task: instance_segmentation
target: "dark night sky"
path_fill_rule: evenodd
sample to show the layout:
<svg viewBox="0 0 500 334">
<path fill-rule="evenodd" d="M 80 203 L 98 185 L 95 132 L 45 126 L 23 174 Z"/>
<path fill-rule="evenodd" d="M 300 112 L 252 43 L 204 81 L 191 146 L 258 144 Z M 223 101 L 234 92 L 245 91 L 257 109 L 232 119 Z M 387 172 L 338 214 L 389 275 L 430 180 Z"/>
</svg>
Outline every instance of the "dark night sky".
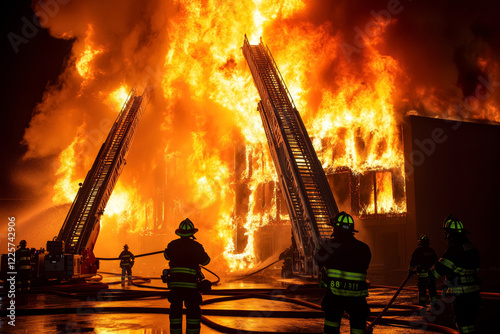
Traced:
<svg viewBox="0 0 500 334">
<path fill-rule="evenodd" d="M 32 38 L 28 38 L 26 43 L 19 44 L 17 54 L 8 36 L 23 36 L 23 29 L 26 20 L 33 22 L 34 13 L 30 6 L 31 0 L 8 0 L 1 3 L 1 16 L 2 56 L 3 60 L 1 64 L 1 108 L 3 116 L 1 134 L 2 145 L 1 149 L 0 190 L 0 203 L 5 204 L 5 199 L 15 199 L 27 196 L 19 191 L 12 182 L 9 173 L 13 165 L 19 166 L 20 160 L 25 151 L 25 147 L 21 143 L 25 129 L 29 123 L 32 111 L 41 100 L 46 87 L 57 83 L 57 79 L 71 50 L 72 42 L 52 38 L 46 30 L 36 27 L 37 31 Z"/>
</svg>

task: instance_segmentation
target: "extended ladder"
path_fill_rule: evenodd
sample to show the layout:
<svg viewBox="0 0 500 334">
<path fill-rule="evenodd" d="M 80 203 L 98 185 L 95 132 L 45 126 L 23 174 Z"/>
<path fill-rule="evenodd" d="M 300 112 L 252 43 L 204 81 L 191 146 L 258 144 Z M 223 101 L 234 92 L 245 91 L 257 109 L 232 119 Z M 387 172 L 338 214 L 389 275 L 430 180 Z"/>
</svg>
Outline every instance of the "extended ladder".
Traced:
<svg viewBox="0 0 500 334">
<path fill-rule="evenodd" d="M 258 106 L 274 163 L 278 174 L 280 187 L 285 196 L 295 242 L 303 258 L 297 271 L 302 274 L 316 274 L 312 259 L 315 247 L 323 240 L 331 236 L 332 227 L 328 225 L 329 219 L 339 212 L 321 164 L 318 159 L 307 132 L 274 60 L 268 48 L 261 42 L 257 45 L 250 45 L 246 35 L 243 47 L 243 53 L 249 65 L 253 78 L 261 99 Z"/>
<path fill-rule="evenodd" d="M 147 98 L 147 89 L 142 96 L 137 95 L 133 89 L 119 114 L 105 142 L 102 146 L 92 166 L 79 190 L 57 238 L 58 241 L 65 241 L 65 253 L 78 254 L 95 242 L 99 228 L 99 221 L 121 172 L 139 120 L 146 105 L 143 101 Z"/>
</svg>

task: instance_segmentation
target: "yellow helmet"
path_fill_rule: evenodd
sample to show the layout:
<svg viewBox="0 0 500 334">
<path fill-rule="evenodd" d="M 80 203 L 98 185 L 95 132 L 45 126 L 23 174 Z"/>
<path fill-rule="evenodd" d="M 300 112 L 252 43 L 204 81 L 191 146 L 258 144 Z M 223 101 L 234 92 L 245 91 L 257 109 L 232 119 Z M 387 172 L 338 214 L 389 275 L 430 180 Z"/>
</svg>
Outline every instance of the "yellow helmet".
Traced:
<svg viewBox="0 0 500 334">
<path fill-rule="evenodd" d="M 187 218 L 181 222 L 178 229 L 176 229 L 175 234 L 182 237 L 190 237 L 199 230 L 195 228 L 193 223 L 188 219 L 190 218 Z"/>
<path fill-rule="evenodd" d="M 446 230 L 448 232 L 467 233 L 468 233 L 464 228 L 463 223 L 455 217 L 454 216 L 450 214 L 445 220 L 442 228 Z"/>
<path fill-rule="evenodd" d="M 348 214 L 344 211 L 337 213 L 333 218 L 330 219 L 330 224 L 335 228 L 333 229 L 338 229 L 349 232 L 358 232 L 358 231 L 354 229 L 354 221 L 351 215 Z"/>
</svg>

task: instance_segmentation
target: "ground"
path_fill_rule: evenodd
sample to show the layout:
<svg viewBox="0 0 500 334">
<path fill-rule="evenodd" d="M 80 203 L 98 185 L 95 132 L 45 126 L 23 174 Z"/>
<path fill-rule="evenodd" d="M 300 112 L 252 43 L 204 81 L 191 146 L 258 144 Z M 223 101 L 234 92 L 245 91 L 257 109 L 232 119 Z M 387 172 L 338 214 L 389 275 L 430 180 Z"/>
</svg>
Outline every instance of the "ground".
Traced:
<svg viewBox="0 0 500 334">
<path fill-rule="evenodd" d="M 2 294 L 2 333 L 126 333 L 130 334 L 149 333 L 168 333 L 169 324 L 165 285 L 155 277 L 150 282 L 135 280 L 136 285 L 128 284 L 122 285 L 119 276 L 102 273 L 103 279 L 94 281 L 92 290 L 75 286 L 34 288 L 30 293 L 18 293 L 15 297 L 15 327 L 9 325 L 6 310 L 12 297 Z M 218 333 L 225 332 L 244 333 L 256 332 L 322 333 L 323 315 L 318 306 L 321 301 L 323 291 L 313 282 L 300 279 L 281 279 L 278 271 L 268 270 L 243 280 L 224 279 L 204 297 L 202 333 Z M 380 325 L 374 326 L 374 333 L 432 333 L 453 332 L 453 317 L 450 306 L 443 302 L 444 309 L 430 312 L 413 305 L 417 303 L 416 278 L 411 278 Z M 369 273 L 371 285 L 368 300 L 373 316 L 377 315 L 392 297 L 405 276 L 403 271 L 381 271 Z M 500 308 L 500 300 L 493 294 L 488 298 L 483 299 L 482 314 L 477 320 L 482 333 L 491 333 L 500 330 L 495 318 Z M 343 319 L 342 333 L 349 333 L 348 319 Z"/>
</svg>

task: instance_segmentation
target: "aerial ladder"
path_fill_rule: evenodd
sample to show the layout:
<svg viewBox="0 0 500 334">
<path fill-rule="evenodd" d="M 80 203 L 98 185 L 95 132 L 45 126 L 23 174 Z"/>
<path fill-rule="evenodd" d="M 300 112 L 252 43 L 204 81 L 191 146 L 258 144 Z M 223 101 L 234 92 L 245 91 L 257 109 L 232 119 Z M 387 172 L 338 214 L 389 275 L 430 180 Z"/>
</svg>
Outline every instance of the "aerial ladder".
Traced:
<svg viewBox="0 0 500 334">
<path fill-rule="evenodd" d="M 261 116 L 271 154 L 278 176 L 280 190 L 284 195 L 292 227 L 293 270 L 294 274 L 317 276 L 318 269 L 313 260 L 314 252 L 323 240 L 330 237 L 332 233 L 332 227 L 328 224 L 330 219 L 339 211 L 322 166 L 317 156 L 302 120 L 269 49 L 264 44 L 261 39 L 259 45 L 250 45 L 246 35 L 242 49 L 248 64 L 261 99 L 258 104 L 258 110 Z"/>
<path fill-rule="evenodd" d="M 141 95 L 137 94 L 135 88 L 131 91 L 97 156 L 83 183 L 80 187 L 58 235 L 54 240 L 47 242 L 47 253 L 44 257 L 44 273 L 47 279 L 72 279 L 93 276 L 98 268 L 98 263 L 93 253 L 100 227 L 100 219 L 104 212 L 105 208 L 125 164 L 125 160 L 134 137 L 139 120 L 147 104 L 150 88 L 146 88 Z"/>
</svg>

